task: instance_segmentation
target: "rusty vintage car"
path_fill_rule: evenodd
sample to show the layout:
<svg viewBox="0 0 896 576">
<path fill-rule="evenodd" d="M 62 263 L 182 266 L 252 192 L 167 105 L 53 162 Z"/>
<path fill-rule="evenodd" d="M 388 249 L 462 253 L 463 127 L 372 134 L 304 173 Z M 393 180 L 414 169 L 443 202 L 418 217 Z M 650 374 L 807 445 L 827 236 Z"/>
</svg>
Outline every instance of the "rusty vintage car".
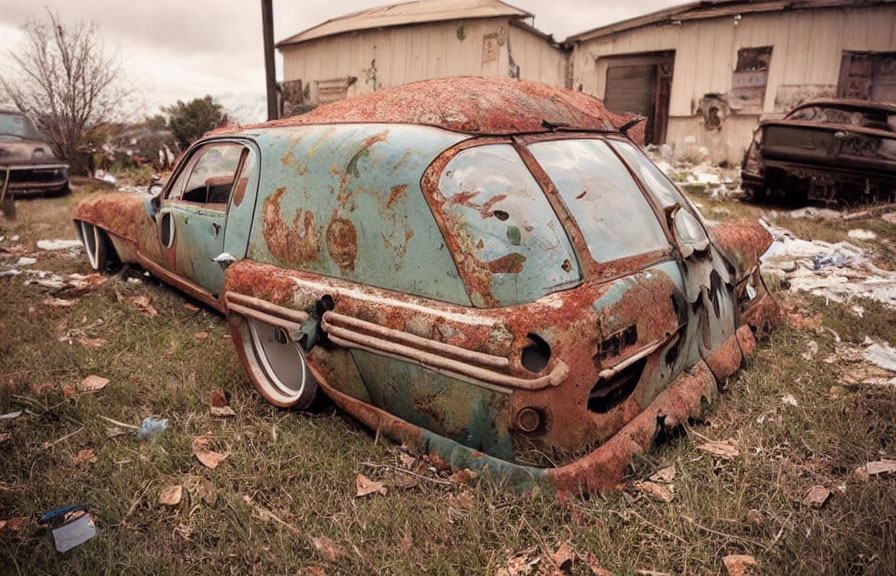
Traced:
<svg viewBox="0 0 896 576">
<path fill-rule="evenodd" d="M 42 193 L 64 194 L 69 192 L 69 165 L 56 158 L 45 138 L 36 128 L 29 118 L 18 111 L 0 110 L 0 200 L 13 196 L 18 197 Z"/>
<path fill-rule="evenodd" d="M 762 121 L 754 134 L 754 139 L 746 152 L 742 168 L 743 185 L 755 200 L 762 200 L 770 196 L 798 203 L 809 201 L 831 204 L 853 204 L 863 202 L 885 201 L 896 197 L 896 104 L 844 99 L 820 99 L 803 103 L 792 110 L 782 119 Z"/>
<path fill-rule="evenodd" d="M 563 489 L 592 491 L 613 488 L 636 452 L 648 450 L 658 432 L 697 415 L 755 348 L 754 331 L 764 329 L 777 309 L 762 283 L 757 266 L 771 238 L 757 223 L 709 225 L 690 202 L 618 127 L 628 123 L 585 94 L 512 79 L 454 78 L 420 82 L 323 106 L 305 115 L 207 136 L 188 151 L 159 197 L 100 193 L 79 203 L 73 217 L 94 268 L 103 269 L 112 258 L 140 264 L 155 275 L 226 314 L 241 363 L 264 399 L 278 406 L 303 408 L 321 391 L 364 424 L 455 466 L 496 471 L 522 487 L 541 480 Z"/>
</svg>

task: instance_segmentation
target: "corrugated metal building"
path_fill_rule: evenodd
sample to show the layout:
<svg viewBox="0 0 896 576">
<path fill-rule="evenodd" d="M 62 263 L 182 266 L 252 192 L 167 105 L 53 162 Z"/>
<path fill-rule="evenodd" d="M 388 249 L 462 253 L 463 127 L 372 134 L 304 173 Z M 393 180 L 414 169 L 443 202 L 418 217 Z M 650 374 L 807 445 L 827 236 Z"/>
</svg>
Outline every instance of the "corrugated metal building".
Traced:
<svg viewBox="0 0 896 576">
<path fill-rule="evenodd" d="M 355 94 L 431 78 L 462 75 L 507 76 L 535 80 L 554 85 L 564 85 L 567 61 L 563 50 L 549 37 L 525 22 L 532 14 L 496 0 L 420 0 L 376 8 L 333 19 L 281 41 L 277 45 L 283 56 L 284 78 L 283 88 L 285 100 L 312 106 L 338 100 Z"/>
<path fill-rule="evenodd" d="M 713 160 L 739 164 L 760 117 L 777 117 L 807 98 L 836 96 L 896 101 L 896 3 L 892 0 L 811 0 L 746 2 L 741 0 L 690 3 L 571 36 L 571 85 L 604 100 L 610 110 L 634 111 L 648 116 L 647 142 L 671 142 L 680 150 L 691 138 L 710 149 Z"/>
</svg>

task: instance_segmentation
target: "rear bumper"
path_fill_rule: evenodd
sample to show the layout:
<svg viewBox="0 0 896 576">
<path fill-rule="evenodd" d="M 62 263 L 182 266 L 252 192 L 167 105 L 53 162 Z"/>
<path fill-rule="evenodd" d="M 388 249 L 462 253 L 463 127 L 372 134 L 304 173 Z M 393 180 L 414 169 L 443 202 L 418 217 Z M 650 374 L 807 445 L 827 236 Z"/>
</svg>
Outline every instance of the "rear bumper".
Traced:
<svg viewBox="0 0 896 576">
<path fill-rule="evenodd" d="M 544 469 L 520 465 L 493 457 L 421 428 L 380 409 L 337 390 L 311 366 L 312 371 L 326 394 L 341 408 L 370 428 L 408 445 L 438 461 L 444 461 L 456 469 L 469 468 L 477 471 L 490 473 L 507 481 L 517 489 L 524 490 L 536 484 L 546 484 L 555 489 L 577 492 L 605 492 L 615 488 L 636 455 L 648 452 L 660 431 L 680 424 L 700 415 L 705 406 L 711 405 L 718 395 L 717 378 L 725 378 L 738 369 L 755 348 L 755 342 L 750 325 L 744 324 L 712 355 L 682 374 L 649 405 L 608 440 L 586 455 L 564 466 Z M 766 294 L 750 307 L 752 319 L 774 317 L 777 303 Z"/>
</svg>

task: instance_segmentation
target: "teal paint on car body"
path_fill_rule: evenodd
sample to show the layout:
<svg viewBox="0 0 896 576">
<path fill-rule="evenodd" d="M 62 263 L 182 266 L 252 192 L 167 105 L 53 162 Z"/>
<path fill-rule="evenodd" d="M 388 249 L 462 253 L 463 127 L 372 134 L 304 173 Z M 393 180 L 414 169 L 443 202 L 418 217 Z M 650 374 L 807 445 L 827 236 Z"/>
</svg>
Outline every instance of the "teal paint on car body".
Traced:
<svg viewBox="0 0 896 576">
<path fill-rule="evenodd" d="M 383 125 L 311 126 L 288 130 L 273 129 L 256 137 L 262 150 L 262 183 L 249 246 L 249 257 L 258 261 L 298 267 L 328 276 L 455 303 L 469 304 L 469 297 L 431 211 L 422 194 L 420 184 L 424 170 L 440 152 L 464 139 L 462 135 L 424 126 Z"/>
</svg>

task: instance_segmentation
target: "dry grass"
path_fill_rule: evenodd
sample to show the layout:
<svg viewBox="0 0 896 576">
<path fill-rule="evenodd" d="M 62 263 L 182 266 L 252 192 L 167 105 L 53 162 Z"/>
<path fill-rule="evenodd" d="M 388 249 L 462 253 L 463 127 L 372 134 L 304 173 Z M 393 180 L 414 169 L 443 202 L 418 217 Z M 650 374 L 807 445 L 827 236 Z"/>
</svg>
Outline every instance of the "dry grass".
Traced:
<svg viewBox="0 0 896 576">
<path fill-rule="evenodd" d="M 867 461 L 896 456 L 896 390 L 862 385 L 844 386 L 839 372 L 850 365 L 820 361 L 836 350 L 829 332 L 799 330 L 786 322 L 764 341 L 750 366 L 731 382 L 707 422 L 696 423 L 636 464 L 630 480 L 643 479 L 666 466 L 675 466 L 674 499 L 666 504 L 632 490 L 588 499 L 560 498 L 544 491 L 516 494 L 487 477 L 457 487 L 419 461 L 414 476 L 401 472 L 400 450 L 330 407 L 308 415 L 266 406 L 242 373 L 221 319 L 210 310 L 185 308 L 186 298 L 147 277 L 138 285 L 116 275 L 66 309 L 42 306 L 47 290 L 22 284 L 22 277 L 0 281 L 0 413 L 26 408 L 25 414 L 0 426 L 11 437 L 0 445 L 0 519 L 39 514 L 64 505 L 88 501 L 97 521 L 98 537 L 62 556 L 54 550 L 51 535 L 28 522 L 19 532 L 0 531 L 0 572 L 14 574 L 359 574 L 493 574 L 511 558 L 532 546 L 544 573 L 551 573 L 548 553 L 566 540 L 582 557 L 591 552 L 603 567 L 620 576 L 646 569 L 678 574 L 724 574 L 722 556 L 739 553 L 755 555 L 763 574 L 896 574 L 896 478 L 857 481 L 852 472 Z M 848 342 L 858 343 L 867 336 L 896 343 L 896 315 L 866 302 L 866 320 L 855 318 L 847 307 L 787 296 L 795 314 L 818 316 Z M 75 237 L 67 222 L 73 202 L 90 191 L 79 188 L 74 197 L 20 202 L 17 221 L 0 221 L 0 235 L 19 235 L 30 250 L 38 238 Z M 105 416 L 134 425 L 151 413 L 170 419 L 170 428 L 156 440 L 143 442 L 130 435 L 107 439 Z M 158 504 L 162 488 L 200 476 L 216 495 L 213 503 L 187 491 L 177 508 Z M 211 432 L 211 449 L 230 454 L 214 471 L 204 468 L 192 454 L 191 437 Z M 85 258 L 42 253 L 35 268 L 88 274 Z M 705 439 L 735 439 L 741 455 L 722 461 L 697 448 Z M 209 415 L 209 395 L 215 388 L 229 392 L 236 417 L 224 420 Z M 800 504 L 805 492 L 815 484 L 844 489 L 819 510 Z M 65 397 L 62 390 L 93 373 L 110 379 L 105 390 Z M 357 473 L 388 484 L 389 494 L 354 498 Z M 57 339 L 74 328 L 106 343 L 95 349 Z M 127 298 L 148 294 L 160 314 L 153 319 L 138 311 Z M 727 203 L 731 216 L 756 214 L 756 207 Z M 75 457 L 82 448 L 95 450 L 96 463 L 78 464 Z M 811 339 L 820 346 L 815 359 L 801 357 Z M 576 560 L 570 573 L 590 574 L 583 560 Z M 332 540 L 331 556 L 314 544 Z M 194 337 L 202 330 L 211 335 L 203 341 Z M 781 402 L 788 393 L 798 405 Z"/>
</svg>

